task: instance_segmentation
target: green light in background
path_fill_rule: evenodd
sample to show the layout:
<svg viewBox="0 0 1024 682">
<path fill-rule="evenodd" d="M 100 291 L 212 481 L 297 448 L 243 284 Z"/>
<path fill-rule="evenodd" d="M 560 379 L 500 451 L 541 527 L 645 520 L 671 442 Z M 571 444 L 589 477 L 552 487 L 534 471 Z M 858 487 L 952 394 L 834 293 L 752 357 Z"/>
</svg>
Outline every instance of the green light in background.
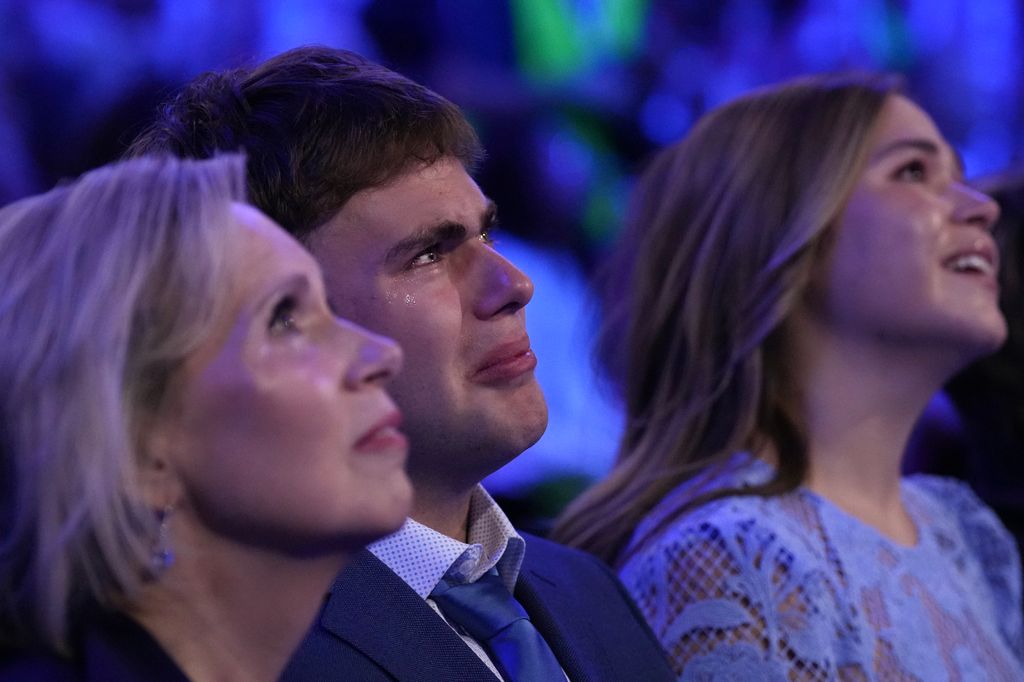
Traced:
<svg viewBox="0 0 1024 682">
<path fill-rule="evenodd" d="M 522 71 L 530 78 L 543 82 L 558 81 L 576 76 L 596 64 L 622 59 L 637 49 L 642 36 L 649 0 L 591 0 L 585 3 L 578 0 L 512 0 L 510 5 L 517 50 Z"/>
<path fill-rule="evenodd" d="M 620 161 L 606 132 L 599 121 L 581 113 L 566 116 L 567 128 L 579 139 L 591 149 L 594 162 L 581 219 L 581 225 L 587 241 L 591 245 L 604 246 L 614 237 L 623 219 L 628 196 L 628 186 Z"/>
</svg>

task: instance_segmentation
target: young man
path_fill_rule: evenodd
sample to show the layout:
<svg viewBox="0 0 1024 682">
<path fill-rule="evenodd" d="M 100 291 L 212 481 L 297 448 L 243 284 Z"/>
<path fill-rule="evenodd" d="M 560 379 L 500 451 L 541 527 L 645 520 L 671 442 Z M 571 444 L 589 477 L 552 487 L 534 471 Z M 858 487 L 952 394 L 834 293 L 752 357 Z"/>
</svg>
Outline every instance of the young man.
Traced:
<svg viewBox="0 0 1024 682">
<path fill-rule="evenodd" d="M 285 675 L 289 679 L 418 680 L 567 679 L 576 680 L 672 679 L 658 645 L 610 571 L 590 556 L 515 531 L 479 482 L 535 442 L 546 428 L 547 409 L 533 370 L 536 363 L 525 328 L 525 308 L 533 293 L 530 279 L 494 250 L 490 233 L 497 211 L 469 175 L 482 154 L 476 136 L 458 108 L 426 88 L 350 52 L 310 46 L 287 52 L 257 67 L 198 77 L 162 110 L 155 124 L 134 143 L 129 154 L 160 152 L 201 157 L 241 148 L 247 152 L 251 201 L 304 242 L 324 268 L 330 302 L 338 314 L 399 341 L 405 352 L 404 370 L 390 387 L 404 414 L 404 429 L 410 440 L 409 472 L 417 496 L 412 516 L 400 532 L 373 545 L 335 582 L 320 619 Z M 530 618 L 498 633 L 478 629 L 451 597 L 467 586 L 488 590 L 491 598 L 520 604 Z"/>
</svg>

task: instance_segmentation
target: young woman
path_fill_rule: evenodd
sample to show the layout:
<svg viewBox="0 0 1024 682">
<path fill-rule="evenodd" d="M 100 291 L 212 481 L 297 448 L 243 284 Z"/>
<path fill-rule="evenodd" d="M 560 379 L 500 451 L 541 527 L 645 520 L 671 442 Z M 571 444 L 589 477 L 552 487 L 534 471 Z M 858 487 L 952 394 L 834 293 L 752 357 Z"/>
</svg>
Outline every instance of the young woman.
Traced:
<svg viewBox="0 0 1024 682">
<path fill-rule="evenodd" d="M 628 293 L 604 343 L 622 350 L 628 422 L 614 473 L 569 508 L 555 536 L 618 564 L 621 576 L 684 679 L 1024 679 L 1018 559 L 1014 545 L 992 513 L 962 484 L 930 477 L 900 478 L 900 460 L 910 429 L 931 395 L 959 368 L 1002 344 L 1007 327 L 997 305 L 996 251 L 989 232 L 998 212 L 993 201 L 965 186 L 959 160 L 926 114 L 882 79 L 818 76 L 755 92 L 707 114 L 682 142 L 662 152 L 642 179 L 620 258 Z"/>
<path fill-rule="evenodd" d="M 319 269 L 305 250 L 262 214 L 243 203 L 244 159 L 229 155 L 207 162 L 141 159 L 99 169 L 53 191 L 12 204 L 0 212 L 0 466 L 0 641 L 17 652 L 0 666 L 1 679 L 275 680 L 312 621 L 333 578 L 355 550 L 401 525 L 411 504 L 411 488 L 403 469 L 407 447 L 396 409 L 383 387 L 401 363 L 397 346 L 333 316 L 326 303 Z"/>
</svg>

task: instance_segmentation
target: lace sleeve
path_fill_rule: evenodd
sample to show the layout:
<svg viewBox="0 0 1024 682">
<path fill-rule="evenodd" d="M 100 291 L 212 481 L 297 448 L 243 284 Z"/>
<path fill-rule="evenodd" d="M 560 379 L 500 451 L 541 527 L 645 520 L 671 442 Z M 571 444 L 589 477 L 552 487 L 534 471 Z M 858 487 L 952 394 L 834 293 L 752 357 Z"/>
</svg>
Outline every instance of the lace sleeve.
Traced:
<svg viewBox="0 0 1024 682">
<path fill-rule="evenodd" d="M 836 676 L 835 662 L 830 650 L 836 629 L 830 621 L 831 600 L 820 570 L 800 567 L 817 563 L 801 559 L 808 556 L 806 543 L 798 540 L 795 545 L 781 539 L 779 530 L 749 510 L 745 518 L 727 514 L 702 515 L 703 521 L 685 519 L 667 531 L 659 541 L 637 555 L 623 568 L 622 579 L 659 638 L 680 679 L 751 680 L 825 680 Z"/>
<path fill-rule="evenodd" d="M 958 480 L 935 476 L 922 475 L 914 477 L 915 482 L 927 490 L 934 500 L 940 500 L 943 508 L 956 516 L 969 552 L 980 564 L 991 601 L 991 613 L 998 614 L 998 628 L 1012 651 L 1024 662 L 1024 614 L 1022 608 L 1021 561 L 1019 549 L 1013 537 L 990 508 L 983 503 L 969 486 Z"/>
</svg>

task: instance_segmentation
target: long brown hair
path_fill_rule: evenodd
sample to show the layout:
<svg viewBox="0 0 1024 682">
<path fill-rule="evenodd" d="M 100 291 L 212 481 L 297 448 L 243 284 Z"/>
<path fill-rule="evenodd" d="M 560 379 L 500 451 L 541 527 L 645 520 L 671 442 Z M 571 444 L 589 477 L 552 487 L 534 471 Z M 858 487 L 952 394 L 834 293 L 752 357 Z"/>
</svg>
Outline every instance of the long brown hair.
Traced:
<svg viewBox="0 0 1024 682">
<path fill-rule="evenodd" d="M 608 285 L 617 291 L 598 349 L 623 391 L 627 418 L 616 465 L 609 476 L 578 498 L 555 524 L 554 538 L 590 552 L 610 563 L 621 563 L 636 526 L 672 488 L 741 451 L 772 447 L 779 455 L 775 476 L 759 487 L 711 490 L 663 519 L 647 536 L 653 537 L 688 508 L 731 493 L 778 495 L 799 485 L 806 474 L 806 444 L 800 415 L 794 409 L 780 350 L 780 327 L 802 295 L 862 167 L 869 136 L 885 100 L 896 89 L 892 78 L 864 75 L 812 76 L 753 92 L 706 114 L 682 141 L 660 152 L 638 183 L 624 235 L 609 268 Z"/>
</svg>

